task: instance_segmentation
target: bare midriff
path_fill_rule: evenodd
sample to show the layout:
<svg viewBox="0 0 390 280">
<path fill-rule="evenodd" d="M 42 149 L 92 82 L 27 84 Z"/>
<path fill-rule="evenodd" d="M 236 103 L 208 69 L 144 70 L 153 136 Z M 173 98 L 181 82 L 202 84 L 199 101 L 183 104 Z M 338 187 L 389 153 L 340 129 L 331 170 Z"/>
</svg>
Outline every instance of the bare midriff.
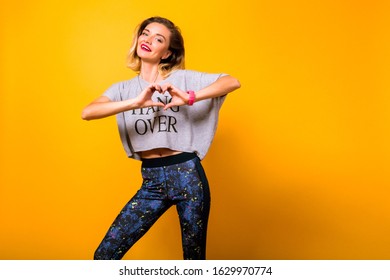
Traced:
<svg viewBox="0 0 390 280">
<path fill-rule="evenodd" d="M 177 151 L 166 148 L 156 148 L 158 149 L 154 149 L 146 151 L 142 151 L 141 154 L 141 158 L 147 159 L 164 157 L 179 154 L 182 152 L 178 151 Z"/>
</svg>

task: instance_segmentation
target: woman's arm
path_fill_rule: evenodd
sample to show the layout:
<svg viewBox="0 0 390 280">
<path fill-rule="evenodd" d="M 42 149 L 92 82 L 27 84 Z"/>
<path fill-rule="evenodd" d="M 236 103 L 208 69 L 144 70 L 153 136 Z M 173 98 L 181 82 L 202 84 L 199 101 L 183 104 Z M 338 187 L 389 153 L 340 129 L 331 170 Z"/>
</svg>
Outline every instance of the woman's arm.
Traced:
<svg viewBox="0 0 390 280">
<path fill-rule="evenodd" d="M 92 102 L 83 109 L 82 114 L 82 120 L 91 120 L 103 118 L 125 111 L 130 110 L 134 107 L 134 100 L 130 99 L 122 101 L 115 102 L 110 100 L 107 96 L 101 96 Z"/>
<path fill-rule="evenodd" d="M 219 78 L 214 82 L 208 86 L 200 90 L 195 93 L 195 102 L 200 101 L 206 99 L 213 98 L 225 95 L 237 89 L 241 86 L 238 80 L 231 76 L 227 75 Z M 172 97 L 172 101 L 164 107 L 165 110 L 173 106 L 180 106 L 188 104 L 189 97 L 187 93 L 181 90 L 170 84 L 164 84 L 162 87 L 163 91 L 168 91 Z"/>
<path fill-rule="evenodd" d="M 227 75 L 229 76 L 223 76 L 218 79 L 213 83 L 207 87 L 204 88 L 196 92 L 195 102 L 206 99 L 222 96 L 227 94 L 237 89 L 241 86 L 239 81 L 235 78 L 231 76 Z"/>
<path fill-rule="evenodd" d="M 114 115 L 124 111 L 147 107 L 156 106 L 162 107 L 166 104 L 159 102 L 154 102 L 151 98 L 154 92 L 157 91 L 162 92 L 161 86 L 155 84 L 151 84 L 135 98 L 121 101 L 111 101 L 107 96 L 102 96 L 98 98 L 84 108 L 82 112 L 82 119 L 86 120 L 90 120 L 99 119 Z"/>
</svg>

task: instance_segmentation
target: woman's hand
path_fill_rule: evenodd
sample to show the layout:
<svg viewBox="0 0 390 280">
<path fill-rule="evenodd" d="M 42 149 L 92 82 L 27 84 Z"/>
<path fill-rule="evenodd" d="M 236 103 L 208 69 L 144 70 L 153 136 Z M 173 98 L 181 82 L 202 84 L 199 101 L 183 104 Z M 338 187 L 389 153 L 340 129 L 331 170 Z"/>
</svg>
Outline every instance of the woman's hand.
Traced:
<svg viewBox="0 0 390 280">
<path fill-rule="evenodd" d="M 135 107 L 138 108 L 152 107 L 153 106 L 164 107 L 165 105 L 164 103 L 160 102 L 155 102 L 152 100 L 152 96 L 156 90 L 157 91 L 161 93 L 162 93 L 166 90 L 163 90 L 161 86 L 157 84 L 151 84 L 147 87 L 134 99 Z"/>
<path fill-rule="evenodd" d="M 171 84 L 167 83 L 167 84 L 162 85 L 162 92 L 168 91 L 172 98 L 170 102 L 164 106 L 164 110 L 166 110 L 174 106 L 178 106 L 187 105 L 189 97 L 187 93 L 176 87 Z"/>
</svg>

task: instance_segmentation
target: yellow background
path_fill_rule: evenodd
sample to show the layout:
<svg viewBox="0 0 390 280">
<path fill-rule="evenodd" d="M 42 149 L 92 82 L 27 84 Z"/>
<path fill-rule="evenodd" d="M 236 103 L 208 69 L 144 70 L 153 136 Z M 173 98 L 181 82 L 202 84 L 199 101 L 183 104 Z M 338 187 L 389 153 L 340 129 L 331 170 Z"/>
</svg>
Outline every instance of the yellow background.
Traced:
<svg viewBox="0 0 390 280">
<path fill-rule="evenodd" d="M 134 28 L 141 20 L 154 15 L 168 17 L 181 27 L 185 39 L 187 68 L 207 72 L 225 72 L 239 78 L 242 88 L 231 94 L 222 108 L 220 123 L 214 143 L 203 163 L 212 188 L 212 203 L 208 239 L 208 259 L 390 259 L 390 174 L 389 124 L 390 7 L 387 1 L 338 1 L 282 0 L 198 1 L 96 1 L 2 0 L 0 14 L 0 129 L 0 259 L 91 259 L 93 253 L 115 216 L 140 185 L 139 162 L 127 159 L 120 143 L 114 117 L 92 122 L 81 121 L 81 109 L 115 82 L 134 77 L 134 73 L 124 66 Z M 126 255 L 126 259 L 182 259 L 179 224 L 173 207 L 157 223 Z"/>
</svg>

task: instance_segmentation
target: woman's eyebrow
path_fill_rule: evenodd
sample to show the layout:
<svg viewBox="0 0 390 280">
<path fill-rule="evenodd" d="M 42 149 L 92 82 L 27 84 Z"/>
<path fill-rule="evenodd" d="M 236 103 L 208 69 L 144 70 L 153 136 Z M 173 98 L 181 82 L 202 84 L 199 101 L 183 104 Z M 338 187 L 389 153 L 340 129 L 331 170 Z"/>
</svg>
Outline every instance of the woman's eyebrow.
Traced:
<svg viewBox="0 0 390 280">
<path fill-rule="evenodd" d="M 166 40 L 166 37 L 163 35 L 158 33 L 155 35 L 160 36 L 165 40 Z"/>
<path fill-rule="evenodd" d="M 165 41 L 166 39 L 167 38 L 163 35 L 159 33 L 156 33 L 157 36 L 160 36 L 164 38 Z M 150 30 L 146 28 L 143 30 L 146 31 L 150 33 Z"/>
</svg>

